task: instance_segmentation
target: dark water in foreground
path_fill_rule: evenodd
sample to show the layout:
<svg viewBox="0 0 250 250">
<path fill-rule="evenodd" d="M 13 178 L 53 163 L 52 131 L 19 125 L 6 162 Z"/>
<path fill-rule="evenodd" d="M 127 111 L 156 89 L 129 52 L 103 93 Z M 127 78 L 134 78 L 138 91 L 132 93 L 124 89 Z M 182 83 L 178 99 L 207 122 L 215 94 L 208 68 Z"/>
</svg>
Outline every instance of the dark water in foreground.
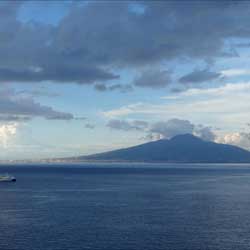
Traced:
<svg viewBox="0 0 250 250">
<path fill-rule="evenodd" d="M 237 249 L 250 249 L 250 166 L 196 165 L 135 165 L 117 165 L 53 166 L 22 166 L 0 167 L 0 173 L 9 172 L 17 177 L 17 183 L 0 183 L 0 250 L 81 250 L 85 249 L 130 250 L 172 250 Z"/>
</svg>

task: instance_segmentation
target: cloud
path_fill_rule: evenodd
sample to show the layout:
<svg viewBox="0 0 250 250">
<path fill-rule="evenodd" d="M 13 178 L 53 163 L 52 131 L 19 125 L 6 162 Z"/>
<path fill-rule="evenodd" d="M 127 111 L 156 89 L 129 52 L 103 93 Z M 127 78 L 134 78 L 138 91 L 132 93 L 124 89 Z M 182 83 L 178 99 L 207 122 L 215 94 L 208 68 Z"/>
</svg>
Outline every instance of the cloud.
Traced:
<svg viewBox="0 0 250 250">
<path fill-rule="evenodd" d="M 203 70 L 196 70 L 186 75 L 182 76 L 179 80 L 179 82 L 184 84 L 185 83 L 202 83 L 208 81 L 214 80 L 219 78 L 220 76 L 221 78 L 221 73 L 210 71 L 207 69 Z"/>
<path fill-rule="evenodd" d="M 48 90 L 43 87 L 39 87 L 41 88 L 37 88 L 29 90 L 22 90 L 17 92 L 18 95 L 21 95 L 31 97 L 51 97 L 51 98 L 55 97 L 59 97 L 60 95 L 60 94 L 56 92 L 52 92 Z"/>
<path fill-rule="evenodd" d="M 124 116 L 126 116 L 130 114 L 134 114 L 142 112 L 146 111 L 145 110 L 145 105 L 142 103 L 134 103 L 136 104 L 132 104 L 115 109 L 107 111 L 102 112 L 103 115 L 109 118 L 114 118 Z"/>
<path fill-rule="evenodd" d="M 53 120 L 71 120 L 75 117 L 70 113 L 58 111 L 49 106 L 40 104 L 30 97 L 25 97 L 18 95 L 14 89 L 4 87 L 0 89 L 0 119 L 7 121 L 16 121 L 27 120 L 36 117 L 42 117 L 46 119 Z"/>
<path fill-rule="evenodd" d="M 74 120 L 77 120 L 82 121 L 88 119 L 85 117 L 74 117 Z"/>
<path fill-rule="evenodd" d="M 28 116 L 14 115 L 0 115 L 0 122 L 13 122 L 24 121 L 28 121 L 32 118 Z"/>
<path fill-rule="evenodd" d="M 118 90 L 119 91 L 123 93 L 129 92 L 133 90 L 133 87 L 131 85 L 127 84 L 115 84 L 111 85 L 101 84 L 99 83 L 94 85 L 95 89 L 101 92 L 112 91 Z"/>
<path fill-rule="evenodd" d="M 215 130 L 211 127 L 206 126 L 202 125 L 196 125 L 192 123 L 188 120 L 176 119 L 171 119 L 167 121 L 162 121 L 155 123 L 152 124 L 149 130 L 149 135 L 146 137 L 151 138 L 155 138 L 157 139 L 162 138 L 166 138 L 168 139 L 181 134 L 192 134 L 199 137 L 204 140 L 207 141 L 214 141 L 216 137 Z"/>
<path fill-rule="evenodd" d="M 212 127 L 205 126 L 201 125 L 199 125 L 195 127 L 193 133 L 197 136 L 203 139 L 203 140 L 210 141 L 215 141 L 216 137 L 216 135 Z"/>
<path fill-rule="evenodd" d="M 112 6 L 105 3 L 97 3 L 93 2 L 82 8 L 74 9 L 61 23 L 59 27 L 58 40 L 59 44 L 63 47 L 74 48 L 72 52 L 78 51 L 87 56 L 90 62 L 107 63 L 114 62 L 115 64 L 132 65 L 140 65 L 152 63 L 164 60 L 174 59 L 178 57 L 196 57 L 200 58 L 217 56 L 221 56 L 227 53 L 223 51 L 224 39 L 229 38 L 233 35 L 240 36 L 244 34 L 249 35 L 247 31 L 239 28 L 238 24 L 245 23 L 246 19 L 241 18 L 235 23 L 231 15 L 242 11 L 245 18 L 248 18 L 248 12 L 243 5 L 230 3 L 217 4 L 213 2 L 207 3 L 201 3 L 197 2 L 187 5 L 183 8 L 183 2 L 150 2 L 146 1 L 142 3 L 144 11 L 139 14 L 130 10 L 131 3 L 127 2 L 112 3 Z M 75 35 L 74 39 L 69 40 L 67 36 L 75 30 Z M 88 40 L 83 41 L 83 37 L 88 37 Z M 81 26 L 85 23 L 89 24 L 86 26 Z"/>
<path fill-rule="evenodd" d="M 122 120 L 113 119 L 108 122 L 107 127 L 108 127 L 112 129 L 122 130 L 126 131 L 135 130 L 144 130 L 148 125 L 148 123 L 144 121 L 135 120 L 135 121 L 130 122 L 123 120 Z"/>
<path fill-rule="evenodd" d="M 249 12 L 250 4 L 246 2 L 197 2 L 186 4 L 181 1 L 167 2 L 152 1 L 136 2 L 124 1 L 110 3 L 91 1 L 84 5 L 78 4 L 69 5 L 65 15 L 52 25 L 40 20 L 26 22 L 18 17 L 21 8 L 28 8 L 28 3 L 23 1 L 5 2 L 0 7 L 0 55 L 0 82 L 33 82 L 50 81 L 62 83 L 93 84 L 113 80 L 119 78 L 119 70 L 130 69 L 140 72 L 144 69 L 167 62 L 186 59 L 213 60 L 220 57 L 229 56 L 234 56 L 233 49 L 225 43 L 232 38 L 249 38 L 250 34 L 246 24 L 250 21 Z M 155 88 L 165 86 L 170 82 L 166 72 L 162 71 L 157 74 L 145 73 L 134 82 L 138 86 Z M 217 77 L 216 73 L 210 72 L 200 72 L 200 76 L 195 75 L 187 76 L 181 81 L 190 81 L 190 77 L 197 82 Z M 146 76 L 155 76 L 155 79 L 147 79 Z M 234 21 L 237 15 L 237 22 Z"/>
<path fill-rule="evenodd" d="M 20 4 L 6 3 L 0 6 L 0 13 L 8 11 L 0 17 L 0 40 L 1 38 L 0 52 L 3 57 L 9 60 L 0 60 L 0 82 L 31 82 L 52 81 L 62 83 L 68 83 L 89 84 L 100 80 L 104 81 L 118 78 L 119 76 L 105 69 L 100 65 L 94 64 L 90 65 L 87 58 L 83 54 L 79 57 L 73 55 L 76 48 L 57 47 L 57 36 L 60 28 L 53 25 L 49 25 L 44 23 L 32 22 L 22 22 L 17 17 L 21 7 L 25 7 L 26 3 L 20 1 Z M 73 38 L 69 33 L 67 40 Z"/>
<path fill-rule="evenodd" d="M 137 128 L 138 129 L 147 129 L 149 125 L 149 123 L 145 121 L 141 120 L 134 120 L 133 122 L 133 126 Z"/>
<path fill-rule="evenodd" d="M 222 86 L 209 88 L 205 89 L 196 88 L 192 88 L 180 93 L 177 94 L 179 95 L 173 96 L 171 98 L 179 99 L 177 98 L 191 97 L 196 98 L 194 97 L 199 97 L 203 96 L 211 98 L 214 97 L 231 97 L 231 95 L 249 93 L 250 89 L 250 82 L 238 82 L 237 84 L 231 83 L 226 83 L 226 84 Z M 168 99 L 169 97 L 163 97 L 163 99 Z"/>
<path fill-rule="evenodd" d="M 230 132 L 232 133 L 227 133 L 220 136 L 216 139 L 216 142 L 225 144 L 229 144 L 237 146 L 244 148 L 248 150 L 250 150 L 250 133 L 242 132 Z"/>
<path fill-rule="evenodd" d="M 110 120 L 107 125 L 107 127 L 112 128 L 110 129 L 124 130 L 126 131 L 131 130 L 131 126 L 128 122 L 119 120 Z"/>
<path fill-rule="evenodd" d="M 87 123 L 86 125 L 85 123 L 85 128 L 92 129 L 96 128 L 95 127 L 95 125 L 93 124 Z"/>
<path fill-rule="evenodd" d="M 158 122 L 153 124 L 150 129 L 150 133 L 160 135 L 161 138 L 171 138 L 177 135 L 182 134 L 192 134 L 195 126 L 189 121 L 187 120 L 176 119 L 172 119 L 165 122 L 163 121 Z"/>
<path fill-rule="evenodd" d="M 50 68 L 42 67 L 39 71 L 31 69 L 26 69 L 18 70 L 20 69 L 13 70 L 4 68 L 0 68 L 0 82 L 31 82 L 52 81 L 56 82 L 65 83 L 74 82 L 79 84 L 90 83 L 95 82 L 99 80 L 110 80 L 119 78 L 119 76 L 104 71 L 100 69 L 95 68 L 79 67 L 79 68 L 68 66 L 62 66 L 55 68 Z"/>
<path fill-rule="evenodd" d="M 150 123 L 140 120 L 129 121 L 123 120 L 113 119 L 108 122 L 107 126 L 112 129 L 127 131 L 141 131 L 145 133 L 144 139 L 149 140 L 168 139 L 181 134 L 193 134 L 205 140 L 210 141 L 215 141 L 216 136 L 212 128 L 206 126 L 200 125 L 196 125 L 187 120 L 177 119 L 171 119 L 166 121 L 162 121 Z"/>
<path fill-rule="evenodd" d="M 145 87 L 154 89 L 155 88 L 161 88 L 165 87 L 171 83 L 171 75 L 169 71 L 165 70 L 147 70 L 143 72 L 138 76 L 136 77 L 134 81 L 134 85 L 141 87 Z"/>
<path fill-rule="evenodd" d="M 236 47 L 243 48 L 249 48 L 250 47 L 250 43 L 248 41 L 247 43 L 241 42 L 243 43 L 239 43 L 235 44 L 238 46 Z"/>
<path fill-rule="evenodd" d="M 126 105 L 113 109 L 104 111 L 103 115 L 110 119 L 120 119 L 124 118 L 128 119 L 136 117 L 143 117 L 143 119 L 162 120 L 162 117 L 174 117 L 179 119 L 190 120 L 194 121 L 197 124 L 207 124 L 210 126 L 217 127 L 219 123 L 222 128 L 228 131 L 233 131 L 237 127 L 242 127 L 249 121 L 250 109 L 249 101 L 250 87 L 250 82 L 240 82 L 236 84 L 228 83 L 222 86 L 206 89 L 192 88 L 174 95 L 163 97 L 164 98 L 161 103 L 137 103 Z"/>
<path fill-rule="evenodd" d="M 19 9 L 22 4 L 22 2 L 20 1 L 12 1 L 11 3 L 8 1 L 1 1 L 0 10 L 0 17 L 3 19 L 13 18 L 16 17 L 18 9 Z"/>
<path fill-rule="evenodd" d="M 1 124 L 0 127 L 0 143 L 3 147 L 7 147 L 7 143 L 10 137 L 14 136 L 15 135 L 17 131 L 17 126 L 19 126 L 15 123 L 11 124 Z"/>
<path fill-rule="evenodd" d="M 250 75 L 250 70 L 248 69 L 229 69 L 227 70 L 221 71 L 221 73 L 223 76 L 230 77 L 245 75 Z"/>
</svg>

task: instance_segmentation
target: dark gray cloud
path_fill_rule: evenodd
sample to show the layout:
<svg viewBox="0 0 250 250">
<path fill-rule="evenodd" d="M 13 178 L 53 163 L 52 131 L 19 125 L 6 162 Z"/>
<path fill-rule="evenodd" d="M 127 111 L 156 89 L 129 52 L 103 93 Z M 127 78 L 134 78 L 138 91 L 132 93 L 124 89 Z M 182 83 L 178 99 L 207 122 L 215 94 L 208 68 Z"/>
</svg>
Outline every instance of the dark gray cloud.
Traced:
<svg viewBox="0 0 250 250">
<path fill-rule="evenodd" d="M 96 68 L 89 68 L 85 67 L 79 68 L 75 68 L 68 66 L 69 67 L 48 68 L 44 67 L 40 69 L 19 69 L 11 70 L 13 69 L 0 68 L 0 82 L 30 82 L 53 81 L 62 83 L 74 82 L 79 84 L 95 82 L 99 80 L 106 80 L 117 79 L 118 76 L 100 69 Z"/>
<path fill-rule="evenodd" d="M 196 70 L 186 75 L 182 76 L 179 80 L 180 83 L 201 83 L 212 80 L 217 79 L 220 77 L 221 77 L 221 73 L 211 71 L 207 69 L 203 70 Z"/>
<path fill-rule="evenodd" d="M 250 29 L 248 24 L 250 20 L 250 2 L 226 1 L 196 1 L 187 3 L 182 1 L 138 1 L 101 2 L 92 1 L 82 6 L 73 4 L 64 18 L 56 25 L 34 22 L 22 22 L 17 17 L 21 5 L 25 6 L 27 2 L 19 2 L 7 1 L 0 4 L 0 81 L 5 82 L 11 81 L 22 82 L 29 82 L 52 81 L 60 83 L 69 83 L 88 84 L 112 80 L 119 78 L 118 70 L 128 68 L 140 71 L 143 67 L 156 66 L 167 61 L 189 59 L 213 60 L 223 56 L 236 56 L 234 48 L 225 45 L 227 40 L 234 38 L 250 38 Z M 134 83 L 139 86 L 156 87 L 166 86 L 167 81 L 160 81 L 156 78 L 154 82 L 138 80 Z M 140 11 L 130 7 L 136 4 L 142 5 Z M 205 78 L 215 77 L 215 75 L 209 74 Z M 197 77 L 199 81 L 204 78 Z"/>
<path fill-rule="evenodd" d="M 127 65 L 138 65 L 149 64 L 163 60 L 175 59 L 179 57 L 205 58 L 229 54 L 230 51 L 224 51 L 224 39 L 236 36 L 240 37 L 249 36 L 249 29 L 245 26 L 249 13 L 249 5 L 245 4 L 230 2 L 231 3 L 201 2 L 196 1 L 187 3 L 180 1 L 172 2 L 147 1 L 139 3 L 145 6 L 145 11 L 139 15 L 128 8 L 131 3 L 127 2 L 98 3 L 94 2 L 90 4 L 86 7 L 75 9 L 61 22 L 57 35 L 57 41 L 60 48 L 72 48 L 68 53 L 76 55 L 76 52 L 86 55 L 90 62 L 99 63 L 111 63 Z M 235 22 L 234 15 L 241 12 L 241 17 Z M 68 34 L 71 34 L 75 32 L 74 38 L 69 39 Z M 85 22 L 89 25 L 82 26 Z M 83 39 L 87 37 L 86 41 Z"/>
<path fill-rule="evenodd" d="M 92 129 L 96 128 L 95 127 L 95 125 L 93 124 L 87 123 L 86 125 L 85 123 L 85 128 Z"/>
<path fill-rule="evenodd" d="M 42 116 L 47 119 L 50 120 L 70 120 L 74 119 L 74 116 L 70 113 L 61 112 L 53 110 L 52 108 L 46 109 L 46 110 L 45 112 L 45 107 L 44 110 L 41 115 Z"/>
<path fill-rule="evenodd" d="M 134 83 L 135 85 L 140 87 L 157 88 L 161 88 L 165 87 L 171 83 L 171 75 L 169 71 L 165 70 L 147 70 L 143 72 L 134 80 Z"/>
<path fill-rule="evenodd" d="M 101 65 L 94 64 L 90 65 L 83 55 L 75 57 L 71 54 L 73 48 L 58 48 L 55 42 L 56 38 L 57 30 L 55 26 L 35 22 L 31 23 L 23 23 L 17 19 L 18 11 L 21 5 L 26 5 L 25 1 L 18 4 L 4 2 L 6 3 L 0 5 L 0 13 L 8 9 L 8 10 L 4 15 L 0 17 L 0 37 L 1 41 L 0 48 L 1 57 L 6 59 L 0 59 L 0 81 L 5 82 L 30 82 L 51 81 L 63 83 L 69 83 L 73 82 L 79 84 L 92 83 L 100 80 L 104 81 L 118 78 L 119 76 L 110 72 L 106 69 L 103 69 Z"/>
<path fill-rule="evenodd" d="M 115 84 L 111 85 L 101 84 L 95 84 L 95 86 L 94 86 L 96 90 L 103 92 L 110 91 L 117 91 L 115 90 L 122 92 L 122 93 L 126 93 L 132 91 L 133 89 L 133 88 L 131 85 L 127 84 Z"/>
<path fill-rule="evenodd" d="M 18 122 L 28 121 L 32 118 L 29 116 L 13 115 L 0 115 L 0 122 Z"/>
<path fill-rule="evenodd" d="M 18 95 L 21 95 L 31 97 L 51 97 L 51 98 L 60 96 L 60 94 L 56 92 L 52 92 L 48 90 L 43 87 L 40 88 L 39 88 L 28 90 L 22 90 L 17 92 Z"/>
</svg>

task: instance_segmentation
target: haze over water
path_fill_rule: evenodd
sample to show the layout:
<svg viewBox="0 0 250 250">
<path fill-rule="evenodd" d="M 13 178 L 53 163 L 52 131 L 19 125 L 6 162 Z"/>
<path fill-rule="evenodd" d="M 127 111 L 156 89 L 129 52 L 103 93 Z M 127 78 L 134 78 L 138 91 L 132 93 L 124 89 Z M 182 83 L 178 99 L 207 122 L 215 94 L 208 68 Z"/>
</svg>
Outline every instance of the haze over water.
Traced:
<svg viewBox="0 0 250 250">
<path fill-rule="evenodd" d="M 52 166 L 48 165 L 0 167 L 0 173 L 9 172 L 17 177 L 17 183 L 0 183 L 0 250 L 43 250 L 69 249 L 80 250 L 85 249 L 130 250 L 145 249 L 164 250 L 169 249 L 173 250 L 224 249 L 250 249 L 250 202 L 249 198 L 250 182 L 250 165 L 152 165 L 148 164 L 92 165 L 71 165 Z"/>
</svg>

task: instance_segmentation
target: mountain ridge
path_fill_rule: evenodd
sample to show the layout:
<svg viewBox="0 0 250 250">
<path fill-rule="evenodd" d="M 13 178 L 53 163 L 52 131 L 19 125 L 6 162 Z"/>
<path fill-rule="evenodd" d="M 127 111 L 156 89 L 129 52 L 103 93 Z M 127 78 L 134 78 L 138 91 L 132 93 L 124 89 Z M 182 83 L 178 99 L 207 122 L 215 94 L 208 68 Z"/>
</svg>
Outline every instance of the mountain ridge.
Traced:
<svg viewBox="0 0 250 250">
<path fill-rule="evenodd" d="M 76 160 L 95 161 L 140 162 L 152 162 L 187 163 L 250 163 L 250 152 L 246 150 L 236 146 L 225 144 L 221 144 L 209 141 L 205 141 L 200 138 L 190 134 L 185 134 L 181 135 L 178 135 L 170 139 L 163 139 L 142 144 L 126 148 L 85 156 L 80 156 L 75 158 Z"/>
</svg>

